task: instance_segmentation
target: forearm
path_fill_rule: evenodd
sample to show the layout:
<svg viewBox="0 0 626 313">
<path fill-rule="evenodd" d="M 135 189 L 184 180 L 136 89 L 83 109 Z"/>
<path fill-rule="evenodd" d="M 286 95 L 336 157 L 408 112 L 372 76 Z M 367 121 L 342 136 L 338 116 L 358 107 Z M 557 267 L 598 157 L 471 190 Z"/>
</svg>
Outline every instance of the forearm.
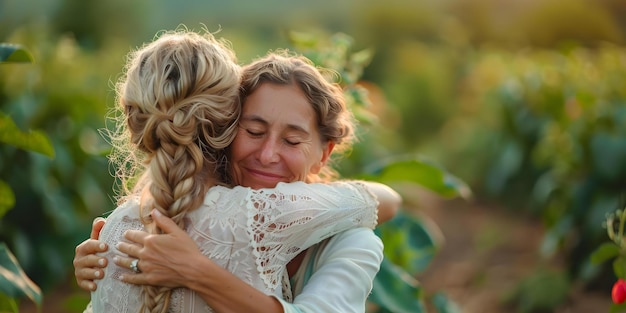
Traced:
<svg viewBox="0 0 626 313">
<path fill-rule="evenodd" d="M 244 282 L 231 273 L 217 265 L 209 259 L 203 256 L 198 256 L 188 264 L 190 264 L 183 275 L 188 278 L 186 287 L 195 291 L 217 313 L 240 312 L 260 313 L 264 312 L 271 313 L 282 313 L 283 309 L 279 301 L 274 297 L 266 295 L 254 288 Z M 197 273 L 206 273 L 201 276 Z"/>
<path fill-rule="evenodd" d="M 365 184 L 370 192 L 375 195 L 379 203 L 378 210 L 378 223 L 380 224 L 393 218 L 396 214 L 402 202 L 401 196 L 394 190 L 388 186 L 377 182 L 364 181 L 363 183 Z"/>
</svg>

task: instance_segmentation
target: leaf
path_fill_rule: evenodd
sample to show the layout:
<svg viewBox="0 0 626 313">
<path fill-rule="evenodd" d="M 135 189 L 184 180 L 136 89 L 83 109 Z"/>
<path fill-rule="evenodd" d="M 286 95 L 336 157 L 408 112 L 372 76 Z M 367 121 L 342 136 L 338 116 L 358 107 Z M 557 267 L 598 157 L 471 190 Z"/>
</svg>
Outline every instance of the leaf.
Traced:
<svg viewBox="0 0 626 313">
<path fill-rule="evenodd" d="M 18 303 L 17 303 L 16 299 L 9 297 L 8 296 L 1 293 L 0 294 L 0 312 L 4 313 L 8 313 L 10 312 L 15 313 L 19 313 Z"/>
<path fill-rule="evenodd" d="M 623 161 L 626 157 L 626 142 L 623 136 L 600 131 L 592 134 L 589 147 L 591 154 L 592 165 L 594 166 L 594 173 L 595 173 L 605 179 L 613 181 L 619 179 L 624 168 Z"/>
<path fill-rule="evenodd" d="M 611 242 L 606 242 L 599 247 L 591 254 L 590 259 L 593 264 L 599 264 L 619 255 L 619 247 L 615 243 Z"/>
<path fill-rule="evenodd" d="M 437 313 L 460 313 L 461 311 L 457 304 L 450 300 L 444 293 L 440 292 L 439 292 L 434 295 L 433 294 L 432 302 L 435 308 Z"/>
<path fill-rule="evenodd" d="M 623 304 L 612 304 L 610 308 L 609 313 L 613 313 L 626 312 L 626 303 L 621 303 Z"/>
<path fill-rule="evenodd" d="M 15 257 L 8 248 L 5 243 L 0 243 L 0 292 L 14 298 L 27 297 L 39 306 L 42 304 L 42 294 L 40 288 L 24 273 Z"/>
<path fill-rule="evenodd" d="M 372 60 L 374 54 L 373 50 L 368 48 L 369 49 L 364 49 L 356 52 L 351 55 L 350 58 L 350 62 L 352 66 L 355 66 L 362 69 L 363 68 L 367 67 Z"/>
<path fill-rule="evenodd" d="M 383 312 L 406 313 L 417 313 L 426 312 L 425 308 L 421 300 L 421 288 L 417 281 L 402 269 L 385 258 L 382 263 L 380 270 L 374 280 L 373 285 L 373 289 L 368 300 L 380 306 Z"/>
<path fill-rule="evenodd" d="M 441 243 L 433 234 L 441 232 L 437 229 L 433 229 L 434 224 L 430 225 L 424 219 L 418 219 L 400 211 L 393 219 L 378 226 L 375 231 L 381 238 L 385 244 L 384 249 L 385 256 L 391 262 L 399 266 L 411 274 L 415 275 L 422 272 L 427 268 L 435 254 L 439 249 Z"/>
<path fill-rule="evenodd" d="M 23 132 L 18 128 L 10 117 L 0 113 L 0 142 L 8 143 L 22 149 L 37 152 L 52 158 L 54 158 L 55 153 L 52 145 L 47 137 L 43 132 L 37 131 L 33 131 Z"/>
<path fill-rule="evenodd" d="M 0 219 L 3 216 L 14 206 L 15 202 L 15 196 L 12 190 L 9 185 L 5 182 L 1 180 L 0 181 Z"/>
<path fill-rule="evenodd" d="M 0 63 L 32 63 L 33 59 L 32 55 L 26 49 L 19 45 L 13 44 L 4 43 L 0 43 Z"/>
<path fill-rule="evenodd" d="M 613 268 L 615 275 L 619 278 L 625 279 L 626 277 L 626 259 L 623 257 L 618 257 L 613 263 Z"/>
<path fill-rule="evenodd" d="M 290 31 L 288 34 L 288 38 L 292 44 L 296 46 L 300 49 L 308 48 L 309 49 L 313 49 L 319 45 L 319 38 L 311 33 L 294 31 Z"/>
<path fill-rule="evenodd" d="M 393 160 L 388 162 L 369 177 L 365 177 L 365 179 L 370 179 L 384 183 L 399 182 L 408 182 L 420 185 L 442 196 L 450 198 L 458 196 L 465 198 L 471 198 L 471 190 L 463 181 L 447 172 L 441 168 L 424 160 L 416 159 L 411 159 L 407 160 Z"/>
</svg>

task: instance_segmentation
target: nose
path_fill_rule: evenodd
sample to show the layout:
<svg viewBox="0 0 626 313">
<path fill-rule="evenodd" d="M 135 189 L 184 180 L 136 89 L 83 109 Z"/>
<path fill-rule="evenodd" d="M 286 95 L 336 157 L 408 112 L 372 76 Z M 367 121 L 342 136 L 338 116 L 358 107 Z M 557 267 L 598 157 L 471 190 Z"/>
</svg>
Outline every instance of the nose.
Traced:
<svg viewBox="0 0 626 313">
<path fill-rule="evenodd" d="M 261 164 L 265 165 L 273 163 L 278 162 L 279 158 L 279 153 L 278 149 L 279 149 L 278 145 L 275 140 L 270 139 L 272 138 L 268 138 L 263 141 L 258 153 L 258 158 Z"/>
</svg>

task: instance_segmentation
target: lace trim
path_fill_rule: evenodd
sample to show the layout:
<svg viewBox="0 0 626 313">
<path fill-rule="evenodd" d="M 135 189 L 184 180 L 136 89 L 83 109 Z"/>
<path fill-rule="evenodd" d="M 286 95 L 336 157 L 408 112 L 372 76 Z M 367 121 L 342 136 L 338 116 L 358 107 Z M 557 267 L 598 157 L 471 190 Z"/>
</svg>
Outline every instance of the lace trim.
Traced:
<svg viewBox="0 0 626 313">
<path fill-rule="evenodd" d="M 248 206 L 248 228 L 251 238 L 252 251 L 254 255 L 258 273 L 266 286 L 270 290 L 282 290 L 277 288 L 281 281 L 281 277 L 285 270 L 284 266 L 299 253 L 312 245 L 337 233 L 358 226 L 374 228 L 377 223 L 377 212 L 378 202 L 375 197 L 363 183 L 356 181 L 349 182 L 337 182 L 332 184 L 333 189 L 319 190 L 311 187 L 308 191 L 314 195 L 316 191 L 324 194 L 313 196 L 303 194 L 301 189 L 296 192 L 289 188 L 303 188 L 304 183 L 279 184 L 275 189 L 250 190 Z M 292 207 L 308 207 L 307 211 L 303 209 L 295 210 L 301 215 L 296 217 L 289 215 Z M 286 236 L 280 234 L 287 234 L 291 236 L 291 240 L 285 239 Z M 282 217 L 287 217 L 285 223 L 281 223 Z"/>
</svg>

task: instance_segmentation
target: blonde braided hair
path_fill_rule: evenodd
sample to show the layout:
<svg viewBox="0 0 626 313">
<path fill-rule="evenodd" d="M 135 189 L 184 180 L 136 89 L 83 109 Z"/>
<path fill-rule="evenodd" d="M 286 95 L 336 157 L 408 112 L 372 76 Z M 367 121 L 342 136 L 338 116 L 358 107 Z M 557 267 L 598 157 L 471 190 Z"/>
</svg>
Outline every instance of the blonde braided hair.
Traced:
<svg viewBox="0 0 626 313">
<path fill-rule="evenodd" d="M 113 160 L 119 162 L 118 174 L 127 193 L 141 195 L 140 206 L 142 221 L 149 232 L 160 233 L 148 216 L 153 207 L 173 219 L 179 227 L 184 228 L 183 218 L 187 212 L 200 207 L 208 188 L 224 181 L 226 165 L 220 163 L 224 158 L 224 150 L 234 139 L 241 107 L 236 100 L 239 84 L 240 70 L 233 52 L 225 43 L 216 39 L 208 31 L 202 34 L 184 29 L 161 33 L 156 40 L 129 54 L 125 74 L 117 85 L 118 103 L 124 111 L 119 117 L 114 147 L 118 150 L 113 156 Z M 164 313 L 168 310 L 171 288 L 164 287 L 144 286 L 141 313 Z M 142 173 L 141 179 L 134 184 L 138 173 Z M 128 192 L 131 184 L 133 191 Z"/>
</svg>

